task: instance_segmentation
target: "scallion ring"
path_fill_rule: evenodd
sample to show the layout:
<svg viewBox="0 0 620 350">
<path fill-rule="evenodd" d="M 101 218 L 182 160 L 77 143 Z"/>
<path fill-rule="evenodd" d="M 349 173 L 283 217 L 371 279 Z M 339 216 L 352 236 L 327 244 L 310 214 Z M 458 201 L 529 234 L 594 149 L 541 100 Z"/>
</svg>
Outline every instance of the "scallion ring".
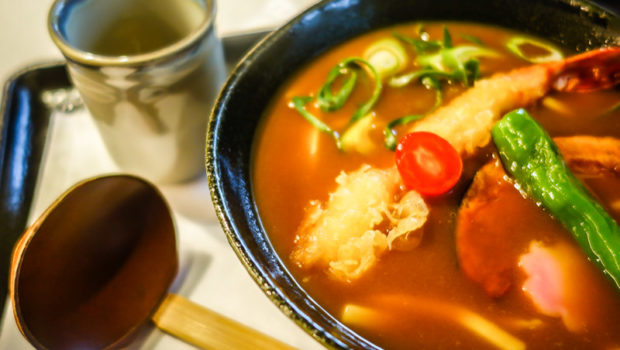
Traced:
<svg viewBox="0 0 620 350">
<path fill-rule="evenodd" d="M 371 64 L 365 60 L 360 58 L 352 57 L 354 58 L 349 58 L 343 61 L 347 64 L 354 63 L 360 65 L 365 65 L 369 70 L 372 74 L 375 83 L 373 91 L 371 97 L 355 111 L 349 122 L 347 127 L 353 124 L 368 114 L 372 108 L 376 103 L 381 93 L 382 89 L 382 84 L 377 72 Z"/>
<path fill-rule="evenodd" d="M 512 36 L 506 44 L 507 49 L 517 56 L 531 63 L 543 63 L 561 60 L 565 57 L 560 50 L 553 46 L 542 41 L 527 37 L 521 36 Z M 524 45 L 530 45 L 544 50 L 548 52 L 548 54 L 539 56 L 527 56 L 521 48 Z"/>
<path fill-rule="evenodd" d="M 355 86 L 357 79 L 357 73 L 347 67 L 346 60 L 341 62 L 330 70 L 326 81 L 319 90 L 317 99 L 319 107 L 326 112 L 334 111 L 340 109 L 347 101 Z M 349 73 L 349 78 L 345 81 L 337 92 L 333 93 L 332 90 L 332 85 L 337 78 L 346 74 Z"/>
<path fill-rule="evenodd" d="M 330 128 L 327 124 L 324 123 L 311 113 L 306 110 L 305 105 L 314 98 L 308 96 L 302 97 L 297 96 L 292 98 L 293 105 L 298 112 L 309 122 L 316 128 L 320 131 L 326 133 L 330 135 L 335 139 L 338 149 L 341 149 L 340 137 L 338 133 Z"/>
</svg>

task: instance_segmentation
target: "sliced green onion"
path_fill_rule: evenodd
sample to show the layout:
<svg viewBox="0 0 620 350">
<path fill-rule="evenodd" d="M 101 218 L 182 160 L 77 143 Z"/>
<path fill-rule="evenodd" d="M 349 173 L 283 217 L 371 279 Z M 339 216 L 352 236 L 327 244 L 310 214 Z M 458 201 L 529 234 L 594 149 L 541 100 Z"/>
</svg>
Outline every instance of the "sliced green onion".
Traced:
<svg viewBox="0 0 620 350">
<path fill-rule="evenodd" d="M 478 37 L 466 34 L 461 34 L 460 36 L 464 39 L 469 41 L 472 43 L 482 46 L 486 46 L 481 39 L 478 38 Z"/>
<path fill-rule="evenodd" d="M 401 87 L 406 85 L 419 78 L 420 80 L 424 77 L 431 76 L 437 78 L 445 78 L 450 79 L 454 76 L 450 73 L 446 73 L 432 69 L 423 69 L 421 70 L 415 71 L 399 76 L 391 78 L 388 83 L 392 87 Z"/>
<path fill-rule="evenodd" d="M 451 34 L 445 25 L 443 31 L 443 40 L 439 41 L 435 40 L 431 41 L 409 38 L 396 33 L 393 36 L 412 45 L 418 53 L 416 60 L 417 64 L 423 68 L 419 71 L 410 73 L 394 78 L 390 79 L 390 85 L 396 87 L 403 86 L 416 79 L 425 76 L 433 76 L 462 82 L 468 85 L 478 77 L 479 71 L 479 64 L 475 62 L 478 57 L 497 57 L 498 53 L 488 48 L 470 45 L 462 45 L 454 47 Z M 479 42 L 476 38 L 469 36 L 471 40 Z"/>
<path fill-rule="evenodd" d="M 340 90 L 334 94 L 331 89 L 331 84 L 340 76 L 350 69 L 349 65 L 364 66 L 371 72 L 375 85 L 371 97 L 356 110 L 342 133 L 343 138 L 348 130 L 357 122 L 369 114 L 370 111 L 378 99 L 382 90 L 382 84 L 374 67 L 364 59 L 354 57 L 343 60 L 329 72 L 327 81 L 321 88 L 316 102 L 326 111 L 331 111 L 339 109 L 346 102 L 354 87 L 357 77 L 352 74 L 356 72 L 351 71 L 351 76 L 344 83 Z M 329 134 L 335 139 L 338 149 L 342 150 L 341 135 L 332 129 L 318 118 L 306 110 L 305 105 L 314 99 L 311 97 L 301 97 L 297 96 L 292 99 L 293 106 L 304 118 L 320 131 Z"/>
<path fill-rule="evenodd" d="M 469 80 L 469 81 L 473 82 L 478 79 L 479 73 L 479 61 L 475 59 L 471 59 L 467 61 L 466 61 L 464 65 L 465 71 L 467 72 L 467 76 Z"/>
<path fill-rule="evenodd" d="M 406 116 L 393 120 L 387 124 L 383 131 L 384 137 L 384 143 L 386 148 L 393 151 L 396 147 L 398 143 L 395 136 L 395 132 L 394 128 L 398 126 L 407 124 L 411 122 L 419 120 L 425 117 L 425 114 L 417 114 L 415 115 L 410 115 Z"/>
<path fill-rule="evenodd" d="M 496 57 L 499 55 L 495 51 L 485 48 L 468 45 L 464 45 L 449 49 L 444 49 L 437 53 L 418 56 L 418 63 L 422 66 L 427 66 L 437 70 L 446 72 L 450 69 L 455 69 L 458 65 L 452 62 L 463 62 L 480 57 Z"/>
<path fill-rule="evenodd" d="M 436 93 L 435 96 L 435 101 L 434 105 L 430 111 L 428 113 L 432 112 L 438 108 L 442 103 L 443 102 L 443 98 L 440 81 L 436 78 L 431 76 L 423 78 L 422 82 L 428 90 L 429 89 L 434 89 Z"/>
<path fill-rule="evenodd" d="M 458 58 L 454 53 L 453 49 L 444 49 L 438 55 L 434 56 L 440 59 L 436 61 L 436 66 L 442 70 L 452 72 L 452 79 L 458 81 L 462 82 L 466 85 L 468 85 L 467 78 L 467 72 L 465 72 L 464 64 Z M 424 57 L 419 58 L 423 59 Z"/>
<path fill-rule="evenodd" d="M 383 131 L 384 137 L 384 143 L 385 147 L 394 151 L 398 143 L 395 136 L 395 132 L 394 128 L 419 120 L 423 118 L 434 111 L 442 104 L 443 98 L 440 82 L 436 78 L 430 77 L 424 77 L 422 82 L 427 88 L 431 88 L 435 90 L 435 102 L 430 111 L 425 114 L 410 115 L 393 120 L 387 124 Z"/>
<path fill-rule="evenodd" d="M 351 58 L 347 60 L 351 63 L 362 64 L 369 69 L 373 76 L 375 84 L 372 95 L 371 95 L 370 99 L 363 104 L 356 110 L 346 126 L 342 134 L 342 137 L 345 138 L 350 129 L 359 121 L 370 115 L 371 110 L 377 101 L 381 93 L 382 89 L 382 83 L 375 68 L 370 63 L 365 60 L 358 58 Z"/>
<path fill-rule="evenodd" d="M 341 144 L 339 134 L 311 113 L 306 110 L 305 105 L 314 98 L 308 96 L 304 97 L 298 97 L 293 97 L 292 101 L 295 108 L 302 116 L 316 128 L 320 131 L 326 133 L 330 135 L 335 139 L 338 149 L 341 149 Z"/>
<path fill-rule="evenodd" d="M 602 113 L 599 117 L 599 118 L 608 116 L 615 113 L 615 112 L 620 111 L 620 101 Z"/>
<path fill-rule="evenodd" d="M 376 70 L 380 79 L 383 79 L 399 72 L 405 68 L 408 60 L 408 56 L 404 48 L 399 41 L 393 38 L 385 38 L 375 42 L 366 49 L 363 56 Z"/>
<path fill-rule="evenodd" d="M 539 40 L 528 37 L 520 36 L 512 36 L 506 44 L 508 50 L 517 56 L 531 63 L 542 63 L 556 61 L 563 59 L 565 57 L 558 48 Z M 524 45 L 530 45 L 535 46 L 548 52 L 548 54 L 540 56 L 528 57 L 520 48 Z"/>
<path fill-rule="evenodd" d="M 396 38 L 409 44 L 413 46 L 415 50 L 418 54 L 423 53 L 429 51 L 434 51 L 438 50 L 442 48 L 442 43 L 438 41 L 434 40 L 427 40 L 411 38 L 402 35 L 398 33 L 392 33 Z"/>
<path fill-rule="evenodd" d="M 446 26 L 444 26 L 443 29 L 443 47 L 447 49 L 449 49 L 453 47 L 452 42 L 452 38 Z"/>
<path fill-rule="evenodd" d="M 372 74 L 375 83 L 372 95 L 371 95 L 370 99 L 363 104 L 355 111 L 348 124 L 349 127 L 354 123 L 368 114 L 377 101 L 381 93 L 382 89 L 382 83 L 380 79 L 376 70 L 370 63 L 363 59 L 354 57 L 345 60 L 346 64 L 353 63 L 365 65 L 369 69 Z"/>
<path fill-rule="evenodd" d="M 357 73 L 354 71 L 347 68 L 345 60 L 331 69 L 328 74 L 326 82 L 323 84 L 318 93 L 318 104 L 321 110 L 328 112 L 334 111 L 340 109 L 345 104 L 352 92 L 357 80 Z M 341 87 L 336 93 L 332 93 L 332 84 L 337 78 L 347 73 L 351 76 L 343 83 Z"/>
<path fill-rule="evenodd" d="M 327 111 L 333 111 L 341 108 L 348 99 L 354 87 L 356 80 L 352 76 L 344 83 L 342 88 L 334 95 L 331 90 L 331 85 L 338 76 L 342 75 L 344 70 L 349 70 L 351 65 L 360 66 L 365 66 L 371 73 L 375 83 L 374 89 L 370 99 L 363 104 L 355 111 L 348 124 L 348 127 L 367 114 L 377 101 L 382 90 L 382 84 L 377 72 L 371 63 L 361 58 L 355 57 L 351 57 L 343 60 L 330 71 L 327 81 L 321 88 L 318 95 L 318 103 L 322 110 Z"/>
</svg>

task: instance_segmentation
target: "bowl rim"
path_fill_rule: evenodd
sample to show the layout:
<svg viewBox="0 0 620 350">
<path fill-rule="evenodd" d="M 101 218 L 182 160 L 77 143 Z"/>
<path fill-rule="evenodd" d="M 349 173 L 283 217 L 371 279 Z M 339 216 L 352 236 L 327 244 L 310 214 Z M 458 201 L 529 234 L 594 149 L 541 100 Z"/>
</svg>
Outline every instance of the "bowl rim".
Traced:
<svg viewBox="0 0 620 350">
<path fill-rule="evenodd" d="M 231 92 L 250 68 L 250 63 L 267 47 L 272 45 L 291 28 L 305 18 L 308 14 L 321 9 L 329 4 L 340 0 L 320 0 L 262 38 L 240 59 L 227 78 L 220 91 L 213 106 L 208 123 L 205 150 L 205 157 L 207 180 L 212 202 L 217 216 L 229 244 L 244 267 L 261 290 L 280 310 L 307 334 L 329 349 L 348 349 L 346 345 L 337 339 L 328 331 L 321 328 L 296 307 L 289 298 L 284 295 L 273 279 L 267 277 L 260 267 L 252 261 L 250 253 L 245 247 L 233 228 L 233 220 L 227 213 L 224 199 L 218 185 L 218 180 L 215 158 L 217 157 L 214 146 L 219 137 L 216 133 L 218 122 L 217 116 L 225 110 L 226 103 L 230 98 Z M 280 257 L 276 254 L 278 261 L 300 290 L 306 292 L 297 283 Z M 306 293 L 312 302 L 328 316 L 333 319 L 333 316 L 323 309 L 311 296 Z M 369 349 L 380 349 L 373 344 L 367 343 Z M 262 227 L 263 234 L 268 237 Z M 257 211 L 255 203 L 253 209 Z"/>
</svg>

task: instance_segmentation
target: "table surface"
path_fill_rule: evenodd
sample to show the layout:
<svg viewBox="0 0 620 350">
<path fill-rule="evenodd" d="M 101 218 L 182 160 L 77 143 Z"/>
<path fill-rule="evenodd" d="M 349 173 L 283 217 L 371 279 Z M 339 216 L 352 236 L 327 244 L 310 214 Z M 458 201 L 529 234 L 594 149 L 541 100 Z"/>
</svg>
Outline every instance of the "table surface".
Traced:
<svg viewBox="0 0 620 350">
<path fill-rule="evenodd" d="M 162 191 L 173 208 L 177 228 L 182 271 L 186 272 L 182 285 L 175 286 L 175 291 L 200 304 L 301 349 L 319 349 L 323 347 L 299 328 L 278 309 L 262 292 L 242 266 L 226 242 L 225 236 L 216 219 L 205 180 L 201 179 L 189 184 L 163 187 Z M 57 117 L 50 130 L 54 140 L 66 139 L 62 144 L 55 143 L 46 152 L 42 176 L 38 183 L 30 221 L 67 188 L 80 179 L 115 169 L 98 140 L 93 141 L 94 127 L 82 110 L 76 118 Z M 50 40 L 46 27 L 46 16 L 52 0 L 0 0 L 0 71 L 0 79 L 3 83 L 16 71 L 30 64 L 63 59 L 60 53 Z M 217 6 L 216 28 L 219 35 L 224 36 L 276 28 L 317 0 L 216 0 Z M 0 350 L 32 348 L 18 332 L 13 318 L 11 306 L 6 306 L 0 336 Z M 155 331 L 132 348 L 145 349 L 188 349 L 192 347 L 168 335 Z M 71 145 L 89 143 L 87 147 L 76 147 L 98 153 L 96 157 L 77 151 Z M 87 131 L 80 136 L 70 133 L 72 127 Z"/>
</svg>

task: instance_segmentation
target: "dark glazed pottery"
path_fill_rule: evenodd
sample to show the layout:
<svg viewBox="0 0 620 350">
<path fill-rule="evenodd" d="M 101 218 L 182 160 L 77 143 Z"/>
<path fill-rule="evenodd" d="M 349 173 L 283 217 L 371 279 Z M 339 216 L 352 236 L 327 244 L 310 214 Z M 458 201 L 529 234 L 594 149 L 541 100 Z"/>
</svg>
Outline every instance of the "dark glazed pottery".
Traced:
<svg viewBox="0 0 620 350">
<path fill-rule="evenodd" d="M 274 250 L 262 226 L 253 197 L 251 178 L 253 138 L 260 118 L 272 97 L 289 76 L 314 57 L 343 41 L 373 29 L 404 22 L 422 20 L 457 20 L 493 24 L 544 37 L 561 45 L 581 51 L 597 47 L 620 44 L 620 20 L 618 15 L 595 4 L 581 0 L 468 0 L 335 0 L 322 2 L 312 7 L 266 38 L 247 55 L 232 73 L 219 96 L 208 128 L 206 157 L 208 178 L 214 205 L 231 245 L 251 275 L 273 302 L 299 325 L 325 345 L 332 348 L 364 348 L 373 349 L 378 348 L 354 333 L 324 311 L 296 282 Z"/>
</svg>

